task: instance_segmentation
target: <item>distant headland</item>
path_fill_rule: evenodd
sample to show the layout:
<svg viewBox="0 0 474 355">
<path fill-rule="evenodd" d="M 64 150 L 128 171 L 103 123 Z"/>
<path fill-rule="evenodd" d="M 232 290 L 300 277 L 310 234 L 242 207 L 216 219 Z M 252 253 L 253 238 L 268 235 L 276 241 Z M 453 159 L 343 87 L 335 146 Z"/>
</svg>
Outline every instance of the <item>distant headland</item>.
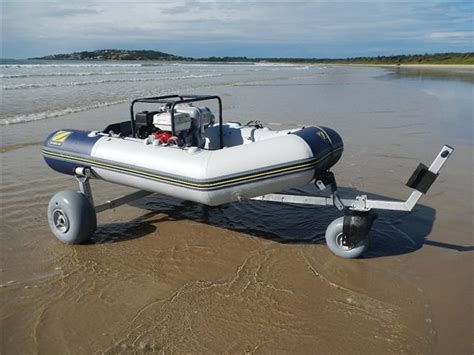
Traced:
<svg viewBox="0 0 474 355">
<path fill-rule="evenodd" d="M 55 54 L 42 57 L 32 58 L 27 59 L 42 60 L 163 60 L 167 61 L 174 60 L 186 60 L 187 58 L 153 50 L 132 50 L 110 49 L 101 49 L 101 50 L 77 52 L 65 54 Z"/>
<path fill-rule="evenodd" d="M 460 53 L 444 53 L 384 56 L 366 57 L 336 58 L 253 58 L 233 56 L 197 58 L 180 56 L 175 55 L 153 50 L 134 50 L 112 49 L 101 49 L 102 50 L 76 52 L 65 54 L 55 54 L 42 57 L 28 59 L 37 60 L 92 60 L 97 61 L 104 60 L 124 60 L 131 61 L 136 60 L 167 61 L 232 62 L 259 62 L 282 63 L 293 63 L 308 64 L 315 63 L 354 64 L 371 64 L 375 65 L 380 64 L 384 65 L 411 64 L 439 64 L 474 65 L 474 52 Z"/>
</svg>

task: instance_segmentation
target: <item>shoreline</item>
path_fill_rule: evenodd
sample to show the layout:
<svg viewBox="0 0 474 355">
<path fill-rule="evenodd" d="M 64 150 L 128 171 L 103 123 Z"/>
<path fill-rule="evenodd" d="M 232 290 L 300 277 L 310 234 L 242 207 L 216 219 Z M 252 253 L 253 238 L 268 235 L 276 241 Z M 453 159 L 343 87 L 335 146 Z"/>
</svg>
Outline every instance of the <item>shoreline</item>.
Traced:
<svg viewBox="0 0 474 355">
<path fill-rule="evenodd" d="M 229 61 L 199 60 L 121 60 L 107 59 L 103 60 L 99 59 L 0 59 L 0 65 L 4 66 L 17 65 L 29 65 L 27 64 L 37 65 L 53 63 L 62 63 L 66 64 L 71 63 L 84 63 L 84 65 L 96 64 L 107 65 L 107 63 L 116 65 L 121 64 L 143 64 L 147 65 L 160 64 L 164 65 L 168 64 L 197 65 L 242 65 L 295 66 L 331 66 L 340 67 L 344 66 L 355 67 L 370 67 L 392 69 L 415 69 L 439 71 L 454 71 L 461 73 L 474 74 L 474 64 L 463 64 L 423 63 L 406 63 L 408 64 L 400 63 L 361 63 L 339 62 L 328 62 L 324 61 L 318 62 L 306 61 L 277 61 L 267 60 Z"/>
<path fill-rule="evenodd" d="M 399 64 L 401 65 L 395 64 L 348 64 L 351 66 L 357 66 L 376 67 L 396 69 L 411 69 L 434 70 L 457 71 L 459 72 L 474 73 L 474 64 Z"/>
<path fill-rule="evenodd" d="M 397 64 L 362 64 L 352 63 L 354 64 L 349 64 L 347 65 L 358 66 L 373 66 L 377 67 L 400 68 L 436 68 L 436 69 L 440 68 L 463 69 L 474 69 L 474 64 L 403 64 L 403 63 L 399 65 Z"/>
<path fill-rule="evenodd" d="M 371 67 L 388 68 L 395 69 L 399 68 L 408 69 L 436 69 L 473 70 L 474 72 L 474 64 L 386 64 L 364 63 L 327 63 L 322 62 L 318 63 L 307 63 L 304 65 L 325 65 L 340 66 L 363 67 Z M 294 62 L 290 64 L 300 64 L 298 63 Z"/>
</svg>

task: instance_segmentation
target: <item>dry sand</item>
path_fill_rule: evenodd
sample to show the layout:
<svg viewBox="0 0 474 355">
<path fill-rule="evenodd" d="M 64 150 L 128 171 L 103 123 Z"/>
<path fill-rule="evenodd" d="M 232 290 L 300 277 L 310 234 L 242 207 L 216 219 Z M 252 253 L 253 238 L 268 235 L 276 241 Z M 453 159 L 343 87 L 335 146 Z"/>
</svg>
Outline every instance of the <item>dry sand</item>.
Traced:
<svg viewBox="0 0 474 355">
<path fill-rule="evenodd" d="M 179 353 L 433 353 L 472 354 L 472 212 L 472 141 L 460 140 L 440 129 L 437 103 L 430 95 L 418 94 L 377 82 L 364 85 L 346 98 L 343 88 L 323 87 L 327 96 L 311 101 L 310 81 L 285 82 L 265 86 L 254 84 L 216 88 L 212 91 L 223 96 L 227 119 L 259 119 L 276 124 L 322 124 L 338 129 L 347 144 L 343 159 L 334 169 L 344 194 L 353 194 L 355 189 L 385 197 L 404 198 L 410 191 L 402 185 L 419 161 L 430 162 L 443 143 L 455 142 L 456 152 L 427 196 L 412 214 L 381 213 L 374 227 L 372 248 L 365 259 L 345 260 L 333 256 L 321 241 L 325 226 L 339 214 L 333 210 L 252 202 L 212 208 L 153 195 L 143 201 L 99 214 L 99 227 L 90 245 L 68 246 L 55 241 L 48 228 L 45 213 L 48 200 L 55 191 L 75 187 L 74 179 L 51 172 L 42 161 L 39 142 L 52 128 L 72 127 L 97 128 L 96 117 L 109 117 L 104 121 L 113 121 L 117 112 L 127 112 L 125 104 L 63 118 L 2 128 L 4 143 L 24 132 L 15 147 L 2 147 L 1 226 L 1 353 L 87 354 L 146 353 L 150 352 Z M 97 202 L 130 190 L 95 181 Z M 369 80 L 352 74 L 340 80 L 364 83 Z M 381 85 L 388 93 L 377 96 Z M 289 94 L 295 105 L 288 105 Z"/>
</svg>

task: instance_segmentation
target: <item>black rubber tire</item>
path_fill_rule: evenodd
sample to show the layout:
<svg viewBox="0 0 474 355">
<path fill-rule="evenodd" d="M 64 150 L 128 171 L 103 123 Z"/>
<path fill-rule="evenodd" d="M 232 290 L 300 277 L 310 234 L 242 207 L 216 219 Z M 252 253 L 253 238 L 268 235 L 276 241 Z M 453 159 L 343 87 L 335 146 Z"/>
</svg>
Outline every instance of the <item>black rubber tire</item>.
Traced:
<svg viewBox="0 0 474 355">
<path fill-rule="evenodd" d="M 343 258 L 357 258 L 363 255 L 367 250 L 369 246 L 369 240 L 368 236 L 360 242 L 355 246 L 351 248 L 342 246 L 338 241 L 343 234 L 343 228 L 344 216 L 336 219 L 327 227 L 325 235 L 326 242 L 329 249 L 336 255 Z"/>
<path fill-rule="evenodd" d="M 68 244 L 78 244 L 86 242 L 95 231 L 97 224 L 96 214 L 93 207 L 85 195 L 77 191 L 65 190 L 55 194 L 50 201 L 48 207 L 48 223 L 54 235 L 62 242 Z"/>
</svg>

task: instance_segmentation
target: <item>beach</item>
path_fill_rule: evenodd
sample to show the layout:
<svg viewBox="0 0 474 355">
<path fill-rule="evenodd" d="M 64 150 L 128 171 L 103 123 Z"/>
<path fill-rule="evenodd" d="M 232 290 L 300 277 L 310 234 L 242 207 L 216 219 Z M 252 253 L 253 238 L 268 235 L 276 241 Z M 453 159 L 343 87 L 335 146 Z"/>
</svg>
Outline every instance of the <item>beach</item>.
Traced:
<svg viewBox="0 0 474 355">
<path fill-rule="evenodd" d="M 0 317 L 2 326 L 0 352 L 4 354 L 35 353 L 111 354 L 124 353 L 401 353 L 472 354 L 473 286 L 472 280 L 473 242 L 473 131 L 472 80 L 464 79 L 473 73 L 438 76 L 426 71 L 412 75 L 394 68 L 322 65 L 185 65 L 137 63 L 55 64 L 48 67 L 4 67 L 2 71 L 1 161 L 1 218 Z M 47 225 L 46 206 L 56 191 L 78 188 L 72 176 L 60 175 L 48 168 L 41 155 L 41 143 L 51 131 L 64 128 L 91 130 L 102 129 L 109 123 L 128 119 L 128 102 L 135 97 L 175 93 L 218 94 L 224 102 L 224 121 L 261 120 L 274 129 L 318 125 L 330 127 L 340 133 L 346 146 L 341 160 L 333 169 L 343 197 L 353 197 L 360 192 L 381 198 L 406 199 L 411 190 L 404 185 L 419 162 L 429 164 L 445 143 L 456 149 L 430 190 L 411 214 L 380 212 L 371 236 L 371 248 L 363 259 L 347 260 L 334 256 L 324 244 L 324 232 L 329 222 L 341 215 L 336 209 L 294 206 L 252 201 L 235 203 L 213 208 L 157 195 L 98 214 L 98 229 L 88 245 L 64 245 L 54 238 Z M 133 190 L 101 181 L 92 181 L 96 204 Z M 300 192 L 315 192 L 315 186 L 305 186 Z"/>
</svg>

